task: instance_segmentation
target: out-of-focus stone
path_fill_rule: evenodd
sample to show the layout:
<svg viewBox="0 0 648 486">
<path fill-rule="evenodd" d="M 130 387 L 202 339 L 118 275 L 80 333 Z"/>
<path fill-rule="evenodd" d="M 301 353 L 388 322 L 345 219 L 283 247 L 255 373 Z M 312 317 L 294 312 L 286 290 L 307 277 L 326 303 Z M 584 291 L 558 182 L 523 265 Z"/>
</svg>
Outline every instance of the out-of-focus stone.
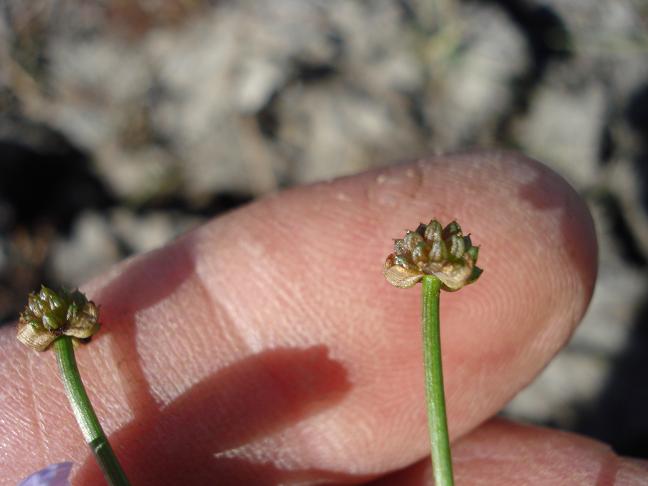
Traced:
<svg viewBox="0 0 648 486">
<path fill-rule="evenodd" d="M 9 251 L 7 242 L 4 241 L 4 239 L 0 239 L 0 275 L 4 274 L 8 268 L 9 260 Z"/>
<path fill-rule="evenodd" d="M 412 135 L 411 122 L 403 111 L 395 107 L 391 110 L 377 94 L 369 93 L 360 96 L 356 88 L 341 83 L 334 86 L 318 89 L 303 90 L 298 88 L 286 92 L 279 102 L 278 109 L 284 121 L 280 129 L 280 136 L 283 141 L 282 148 L 294 167 L 293 180 L 300 182 L 309 182 L 354 173 L 366 168 L 370 161 L 383 163 L 390 158 L 416 154 L 414 147 L 423 148 L 423 141 Z"/>
<path fill-rule="evenodd" d="M 445 33 L 444 25 L 426 41 L 425 48 L 429 57 L 429 71 L 430 81 L 426 91 L 425 113 L 434 135 L 433 143 L 435 148 L 443 151 L 460 149 L 467 143 L 478 143 L 489 144 L 494 139 L 500 119 L 511 110 L 514 83 L 527 67 L 527 62 L 524 41 L 520 33 L 506 16 L 498 9 L 490 5 L 475 4 L 463 7 L 457 14 L 462 21 L 455 20 L 457 32 Z"/>
<path fill-rule="evenodd" d="M 587 406 L 596 402 L 611 378 L 612 365 L 615 358 L 623 352 L 639 306 L 645 294 L 648 278 L 644 272 L 629 265 L 619 257 L 617 244 L 613 239 L 612 222 L 599 205 L 590 205 L 595 219 L 600 253 L 600 264 L 597 285 L 588 312 L 569 343 L 532 384 L 519 394 L 506 408 L 506 413 L 513 418 L 553 424 L 565 428 L 574 429 Z"/>
<path fill-rule="evenodd" d="M 612 363 L 615 357 L 623 352 L 639 304 L 644 297 L 648 280 L 642 272 L 634 271 L 623 265 L 609 264 L 601 266 L 597 286 L 588 313 L 568 345 L 549 365 L 531 385 L 519 394 L 506 408 L 506 413 L 514 418 L 552 424 L 563 428 L 572 429 L 576 427 L 583 411 L 588 405 L 596 402 L 611 378 Z"/>
<path fill-rule="evenodd" d="M 139 150 L 125 152 L 118 146 L 104 148 L 105 157 L 95 162 L 102 177 L 107 182 L 112 190 L 119 198 L 132 204 L 140 204 L 178 192 L 183 183 L 174 160 L 170 159 L 169 153 L 154 146 L 147 146 Z"/>
<path fill-rule="evenodd" d="M 60 283 L 70 288 L 74 288 L 105 271 L 122 257 L 106 216 L 97 212 L 86 212 L 81 215 L 75 223 L 69 237 L 60 237 L 53 245 L 50 252 L 48 264 L 49 269 Z"/>
<path fill-rule="evenodd" d="M 154 249 L 163 245 L 182 233 L 199 224 L 203 220 L 200 218 L 160 211 L 148 212 L 144 214 L 137 214 L 124 208 L 114 210 L 111 214 L 110 221 L 115 235 L 126 244 L 131 252 L 138 253 Z"/>
<path fill-rule="evenodd" d="M 553 86 L 549 81 L 537 94 L 530 113 L 516 128 L 518 139 L 526 149 L 528 154 L 548 163 L 578 188 L 590 187 L 598 181 L 600 138 L 604 128 L 607 105 L 603 88 L 598 83 L 578 84 L 570 88 Z"/>
</svg>

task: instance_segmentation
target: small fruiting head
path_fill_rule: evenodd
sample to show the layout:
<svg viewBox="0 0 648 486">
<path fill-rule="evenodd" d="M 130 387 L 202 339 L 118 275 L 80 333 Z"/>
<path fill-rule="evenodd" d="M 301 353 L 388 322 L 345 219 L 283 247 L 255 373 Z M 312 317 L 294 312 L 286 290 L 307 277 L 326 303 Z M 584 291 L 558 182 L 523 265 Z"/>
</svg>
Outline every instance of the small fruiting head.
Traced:
<svg viewBox="0 0 648 486">
<path fill-rule="evenodd" d="M 426 225 L 421 223 L 415 231 L 407 231 L 403 238 L 394 241 L 394 252 L 387 257 L 384 268 L 384 274 L 389 283 L 397 287 L 404 288 L 411 287 L 422 279 L 424 275 L 435 275 L 442 283 L 442 288 L 449 291 L 455 291 L 475 281 L 481 275 L 482 270 L 476 266 L 479 248 L 472 245 L 470 235 L 464 236 L 460 227 L 456 221 L 451 222 L 444 229 L 438 221 L 433 219 Z"/>
<path fill-rule="evenodd" d="M 26 308 L 19 317 L 17 340 L 37 351 L 45 351 L 60 335 L 67 335 L 85 341 L 99 330 L 98 316 L 98 307 L 86 298 L 84 294 L 77 290 L 72 292 L 62 291 L 58 293 L 42 285 L 41 290 L 30 294 Z"/>
</svg>

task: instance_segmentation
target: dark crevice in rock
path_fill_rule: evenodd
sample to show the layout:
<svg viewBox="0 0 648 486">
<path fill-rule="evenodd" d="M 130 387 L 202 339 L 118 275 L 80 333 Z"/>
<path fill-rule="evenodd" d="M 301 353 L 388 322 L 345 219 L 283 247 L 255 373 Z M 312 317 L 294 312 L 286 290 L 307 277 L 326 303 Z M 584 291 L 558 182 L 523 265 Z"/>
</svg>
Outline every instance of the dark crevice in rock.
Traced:
<svg viewBox="0 0 648 486">
<path fill-rule="evenodd" d="M 512 87 L 513 97 L 512 110 L 499 121 L 497 131 L 499 139 L 512 142 L 511 127 L 516 118 L 527 113 L 531 105 L 537 89 L 543 81 L 552 62 L 565 61 L 571 57 L 571 46 L 573 42 L 570 34 L 561 18 L 550 7 L 530 1 L 518 0 L 463 0 L 469 2 L 477 2 L 496 5 L 503 10 L 523 35 L 526 42 L 530 60 L 527 70 L 514 81 Z"/>
<path fill-rule="evenodd" d="M 648 210 L 648 83 L 646 83 L 631 96 L 625 111 L 625 116 L 628 124 L 634 133 L 637 145 L 634 160 L 634 166 L 637 176 L 640 181 L 640 201 L 644 210 Z"/>
<path fill-rule="evenodd" d="M 309 62 L 305 60 L 302 60 L 295 63 L 294 67 L 295 69 L 295 76 L 296 80 L 306 83 L 318 82 L 327 80 L 335 76 L 338 72 L 337 68 L 334 64 L 324 63 Z"/>
<path fill-rule="evenodd" d="M 616 151 L 616 145 L 611 128 L 611 121 L 609 117 L 602 129 L 599 141 L 598 150 L 598 159 L 601 165 L 604 166 L 608 165 L 612 159 Z"/>
<path fill-rule="evenodd" d="M 108 207 L 114 203 L 114 199 L 107 188 L 93 172 L 86 155 L 63 138 L 58 135 L 58 145 L 54 147 L 35 147 L 5 139 L 0 139 L 0 206 L 7 206 L 6 217 L 1 223 L 3 231 L 10 231 L 18 225 L 30 228 L 46 222 L 64 232 L 68 231 L 74 219 L 83 209 L 92 208 L 100 209 Z"/>
<path fill-rule="evenodd" d="M 583 406 L 583 412 L 575 430 L 579 432 L 608 443 L 617 453 L 635 457 L 648 457 L 648 415 L 644 412 L 648 407 L 648 389 L 645 385 L 645 371 L 648 367 L 648 304 L 648 299 L 643 299 L 643 303 L 637 310 L 634 325 L 627 339 L 625 348 L 615 358 L 605 385 L 596 402 L 589 406 Z"/>
<path fill-rule="evenodd" d="M 432 127 L 425 111 L 425 97 L 419 92 L 412 91 L 408 93 L 403 93 L 405 99 L 407 103 L 408 112 L 411 119 L 424 137 L 432 138 L 433 132 Z"/>
<path fill-rule="evenodd" d="M 551 61 L 568 59 L 571 55 L 572 39 L 564 23 L 558 15 L 548 6 L 520 0 L 478 0 L 484 3 L 493 3 L 502 8 L 524 35 L 531 56 L 532 64 L 528 75 L 534 77 L 535 85 L 540 82 L 548 66 Z"/>
<path fill-rule="evenodd" d="M 275 91 L 269 98 L 267 102 L 256 115 L 256 121 L 259 131 L 266 139 L 275 140 L 279 131 L 280 125 L 280 118 L 277 109 L 277 104 L 279 93 Z"/>
<path fill-rule="evenodd" d="M 648 264 L 648 260 L 643 252 L 630 223 L 625 216 L 621 205 L 618 199 L 611 193 L 606 191 L 589 197 L 593 200 L 602 208 L 607 220 L 610 224 L 609 235 L 612 239 L 619 255 L 626 262 L 635 268 L 645 268 Z"/>
<path fill-rule="evenodd" d="M 181 213 L 190 216 L 199 216 L 208 218 L 236 208 L 251 201 L 254 195 L 237 192 L 219 192 L 197 203 L 188 201 L 186 198 L 178 195 L 165 197 L 149 202 L 134 209 L 135 214 L 144 215 L 151 211 L 172 211 Z"/>
<path fill-rule="evenodd" d="M 630 125 L 643 140 L 648 145 L 648 82 L 640 88 L 631 96 L 626 109 L 626 116 Z"/>
</svg>

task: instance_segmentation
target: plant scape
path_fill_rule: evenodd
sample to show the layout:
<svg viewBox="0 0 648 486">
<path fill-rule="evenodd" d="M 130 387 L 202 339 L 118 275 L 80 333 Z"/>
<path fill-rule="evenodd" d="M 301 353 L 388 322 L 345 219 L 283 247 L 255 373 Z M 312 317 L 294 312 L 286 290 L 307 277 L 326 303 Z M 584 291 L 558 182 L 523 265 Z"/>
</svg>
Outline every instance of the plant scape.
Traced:
<svg viewBox="0 0 648 486">
<path fill-rule="evenodd" d="M 420 224 L 415 231 L 407 231 L 404 237 L 394 241 L 394 252 L 387 257 L 384 268 L 384 274 L 389 283 L 400 288 L 408 288 L 422 281 L 422 316 L 425 383 L 431 450 L 431 454 L 435 485 L 440 486 L 450 486 L 454 485 L 451 454 L 449 442 L 442 370 L 439 310 L 440 290 L 456 291 L 473 282 L 481 275 L 482 270 L 476 266 L 479 251 L 479 247 L 473 246 L 469 235 L 464 236 L 458 223 L 453 221 L 444 228 L 437 220 L 432 220 L 428 225 Z"/>
<path fill-rule="evenodd" d="M 483 271 L 477 267 L 478 247 L 473 246 L 469 235 L 464 236 L 458 223 L 453 221 L 444 228 L 436 219 L 427 224 L 422 224 L 414 231 L 407 231 L 404 237 L 394 241 L 394 252 L 387 257 L 383 273 L 390 284 L 400 288 L 408 288 L 422 281 L 422 316 L 426 397 L 434 478 L 436 486 L 450 486 L 454 484 L 445 404 L 441 357 L 439 306 L 440 290 L 455 291 L 475 281 Z M 79 291 L 58 293 L 42 285 L 40 292 L 30 294 L 27 307 L 19 318 L 17 339 L 35 351 L 45 351 L 53 347 L 64 386 L 75 417 L 85 440 L 92 451 L 110 486 L 128 486 L 129 482 L 96 416 L 83 385 L 75 360 L 74 347 L 79 343 L 87 343 L 100 327 L 98 320 L 99 308 Z"/>
<path fill-rule="evenodd" d="M 98 320 L 99 308 L 79 291 L 57 293 L 43 285 L 40 291 L 29 295 L 27 307 L 19 318 L 17 340 L 37 351 L 45 351 L 53 346 L 66 393 L 76 419 L 85 440 L 92 451 L 109 485 L 114 486 L 126 486 L 130 484 L 100 424 L 88 397 L 78 370 L 74 353 L 74 346 L 78 343 L 87 343 L 100 327 Z"/>
</svg>

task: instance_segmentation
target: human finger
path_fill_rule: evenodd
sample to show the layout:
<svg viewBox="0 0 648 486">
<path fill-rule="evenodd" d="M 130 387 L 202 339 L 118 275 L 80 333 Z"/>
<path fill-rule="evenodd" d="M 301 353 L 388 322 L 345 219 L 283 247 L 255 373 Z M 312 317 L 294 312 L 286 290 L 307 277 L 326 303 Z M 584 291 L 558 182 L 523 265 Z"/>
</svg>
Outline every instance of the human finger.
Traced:
<svg viewBox="0 0 648 486">
<path fill-rule="evenodd" d="M 354 480 L 399 468 L 425 455 L 427 448 L 419 327 L 419 296 L 416 289 L 396 290 L 383 281 L 381 266 L 394 238 L 432 216 L 447 221 L 456 218 L 481 246 L 480 265 L 486 270 L 478 283 L 442 298 L 442 335 L 450 430 L 453 438 L 463 434 L 494 413 L 544 366 L 569 336 L 589 301 L 596 269 L 596 247 L 589 213 L 578 196 L 562 179 L 536 161 L 510 154 L 474 153 L 414 162 L 290 191 L 264 199 L 218 219 L 162 249 L 126 262 L 87 288 L 101 306 L 104 328 L 91 345 L 79 350 L 78 359 L 99 414 L 135 484 L 204 484 L 218 477 L 221 484 L 319 479 Z M 12 332 L 0 336 L 5 393 L 0 403 L 2 454 L 8 458 L 10 477 L 19 477 L 62 456 L 83 463 L 87 458 L 55 374 L 52 356 L 38 356 L 15 345 Z M 77 475 L 79 484 L 87 484 L 96 472 L 91 460 Z"/>
<path fill-rule="evenodd" d="M 591 485 L 602 486 L 639 486 L 648 484 L 648 462 L 616 455 L 609 446 L 576 434 L 519 424 L 500 419 L 493 419 L 458 441 L 453 448 L 455 480 L 457 485 L 476 485 L 483 486 L 516 485 L 541 486 L 550 485 L 573 486 Z M 426 459 L 372 483 L 371 486 L 425 486 L 433 484 L 433 474 L 430 460 Z"/>
</svg>

